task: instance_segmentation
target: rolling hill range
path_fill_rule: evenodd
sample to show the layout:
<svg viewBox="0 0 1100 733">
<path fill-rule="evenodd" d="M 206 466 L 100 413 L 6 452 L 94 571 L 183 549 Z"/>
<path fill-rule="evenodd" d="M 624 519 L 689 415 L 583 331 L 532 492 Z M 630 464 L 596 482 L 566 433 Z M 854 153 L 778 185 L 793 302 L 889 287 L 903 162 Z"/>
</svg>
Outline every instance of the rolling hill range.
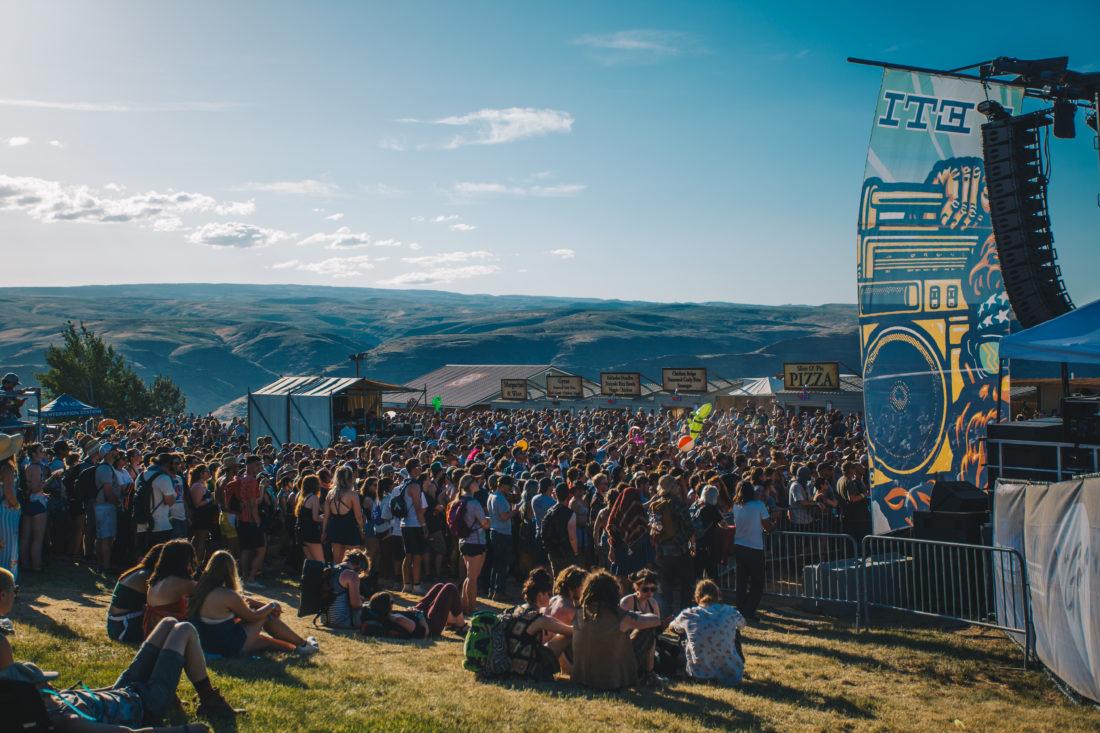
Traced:
<svg viewBox="0 0 1100 733">
<path fill-rule="evenodd" d="M 713 376 L 756 376 L 777 372 L 785 360 L 834 360 L 854 371 L 859 362 L 855 305 L 765 306 L 724 303 L 658 303 L 523 296 L 465 295 L 436 291 L 279 285 L 171 284 L 0 289 L 0 371 L 17 370 L 27 385 L 44 366 L 44 349 L 59 340 L 66 321 L 84 322 L 131 360 L 144 378 L 166 373 L 182 387 L 192 411 L 210 412 L 285 374 L 353 374 L 349 354 L 366 351 L 365 375 L 401 383 L 446 363 L 551 363 L 596 379 L 600 370 L 636 370 L 656 379 L 662 366 L 707 366 Z"/>
</svg>

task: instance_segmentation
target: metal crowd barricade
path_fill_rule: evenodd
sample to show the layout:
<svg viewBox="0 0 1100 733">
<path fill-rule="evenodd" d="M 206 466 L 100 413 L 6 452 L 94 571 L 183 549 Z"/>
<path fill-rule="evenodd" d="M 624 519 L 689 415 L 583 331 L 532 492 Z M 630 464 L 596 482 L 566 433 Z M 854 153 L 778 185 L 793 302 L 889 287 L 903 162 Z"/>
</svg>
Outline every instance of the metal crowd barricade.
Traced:
<svg viewBox="0 0 1100 733">
<path fill-rule="evenodd" d="M 869 535 L 862 540 L 863 600 L 865 622 L 870 623 L 870 610 L 874 608 L 962 622 L 1002 630 L 1023 646 L 1025 668 L 1034 654 L 1034 641 L 1026 569 L 1022 556 L 1015 549 L 889 536 Z"/>
</svg>

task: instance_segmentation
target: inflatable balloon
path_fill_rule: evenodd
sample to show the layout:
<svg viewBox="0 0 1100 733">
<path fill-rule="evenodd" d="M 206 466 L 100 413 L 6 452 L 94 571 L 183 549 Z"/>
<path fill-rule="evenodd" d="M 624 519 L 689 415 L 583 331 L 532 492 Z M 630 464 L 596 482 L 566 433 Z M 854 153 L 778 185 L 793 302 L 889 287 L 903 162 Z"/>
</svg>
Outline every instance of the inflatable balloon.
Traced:
<svg viewBox="0 0 1100 733">
<path fill-rule="evenodd" d="M 517 440 L 515 444 L 516 447 L 523 451 L 527 451 L 529 447 L 529 443 L 525 439 L 521 439 Z"/>
<path fill-rule="evenodd" d="M 680 451 L 685 452 L 689 452 L 694 448 L 695 440 L 689 435 L 684 435 L 679 439 L 677 444 Z"/>
<path fill-rule="evenodd" d="M 110 429 L 118 429 L 119 425 L 116 419 L 107 418 L 100 421 L 97 425 L 97 431 L 101 432 Z"/>
<path fill-rule="evenodd" d="M 436 395 L 432 397 L 431 403 L 433 407 L 436 412 L 441 412 L 443 403 L 441 395 Z"/>
</svg>

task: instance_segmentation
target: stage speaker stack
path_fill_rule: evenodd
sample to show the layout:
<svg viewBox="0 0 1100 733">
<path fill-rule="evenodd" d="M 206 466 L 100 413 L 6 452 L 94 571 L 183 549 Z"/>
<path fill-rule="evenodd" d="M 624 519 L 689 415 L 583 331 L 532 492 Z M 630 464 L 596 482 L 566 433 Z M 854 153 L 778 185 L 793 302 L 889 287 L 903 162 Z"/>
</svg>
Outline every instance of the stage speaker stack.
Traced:
<svg viewBox="0 0 1100 733">
<path fill-rule="evenodd" d="M 1100 397 L 1073 397 L 1062 399 L 1062 411 L 1064 426 L 1065 442 L 1076 444 L 1100 444 Z"/>
<path fill-rule="evenodd" d="M 934 484 L 931 494 L 929 511 L 914 511 L 913 516 L 913 537 L 918 539 L 975 544 L 982 544 L 982 526 L 989 521 L 990 503 L 988 494 L 968 482 L 940 480 Z"/>
</svg>

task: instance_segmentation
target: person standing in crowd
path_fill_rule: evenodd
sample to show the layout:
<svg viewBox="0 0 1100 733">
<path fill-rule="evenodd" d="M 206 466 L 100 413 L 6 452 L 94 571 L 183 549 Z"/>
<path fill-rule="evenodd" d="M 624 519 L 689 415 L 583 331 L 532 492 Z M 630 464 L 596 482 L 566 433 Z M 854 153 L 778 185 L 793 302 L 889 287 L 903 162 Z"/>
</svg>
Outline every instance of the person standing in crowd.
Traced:
<svg viewBox="0 0 1100 733">
<path fill-rule="evenodd" d="M 859 475 L 859 465 L 852 461 L 847 461 L 842 464 L 843 474 L 837 484 L 837 492 L 841 501 L 842 518 L 844 532 L 852 537 L 855 542 L 859 543 L 871 530 L 870 510 L 868 502 L 869 496 L 865 485 Z"/>
<path fill-rule="evenodd" d="M 188 491 L 192 508 L 192 520 L 191 525 L 192 537 L 199 566 L 202 566 L 207 558 L 207 551 L 217 532 L 219 509 L 215 501 L 212 486 L 212 476 L 209 466 L 203 463 L 198 463 L 190 471 Z"/>
<path fill-rule="evenodd" d="M 507 578 L 511 568 L 514 550 L 512 539 L 512 527 L 513 509 L 507 492 L 512 488 L 512 479 L 508 476 L 500 476 L 496 488 L 489 497 L 487 511 L 489 518 L 489 542 L 493 549 L 489 599 L 493 600 L 506 598 L 506 590 Z"/>
<path fill-rule="evenodd" d="M 465 570 L 465 577 L 462 587 L 463 611 L 468 616 L 476 610 L 478 581 L 483 568 L 486 552 L 486 532 L 490 523 L 481 505 L 476 499 L 478 488 L 478 481 L 472 474 L 464 474 L 458 484 L 459 495 L 454 501 L 459 502 L 458 516 L 459 548 Z"/>
<path fill-rule="evenodd" d="M 111 568 L 112 551 L 117 532 L 118 509 L 120 497 L 118 479 L 114 466 L 117 456 L 116 449 L 111 443 L 102 443 L 99 448 L 100 462 L 97 466 L 94 474 L 96 491 L 95 500 L 95 552 L 97 568 L 100 572 L 109 572 Z"/>
<path fill-rule="evenodd" d="M 147 548 L 171 539 L 171 526 L 168 509 L 171 503 L 175 501 L 175 488 L 171 473 L 175 457 L 172 453 L 162 452 L 157 455 L 153 464 L 139 478 L 139 488 L 142 483 L 147 486 L 144 500 L 148 502 L 148 514 L 152 521 L 147 523 L 139 522 L 135 528 L 137 540 L 136 545 L 138 552 L 144 552 Z M 137 489 L 134 498 L 135 502 L 139 500 Z"/>
<path fill-rule="evenodd" d="M 541 545 L 549 560 L 552 573 L 556 574 L 577 562 L 578 544 L 575 512 L 568 505 L 573 492 L 564 481 L 555 485 L 555 497 L 557 501 L 544 516 L 541 527 Z"/>
<path fill-rule="evenodd" d="M 257 585 L 257 577 L 262 567 L 264 556 L 264 538 L 260 523 L 260 489 L 258 475 L 262 464 L 260 458 L 252 453 L 245 458 L 245 470 L 226 484 L 225 491 L 230 511 L 234 508 L 238 509 L 236 529 L 240 548 L 240 565 L 245 575 L 244 585 L 262 586 Z"/>
<path fill-rule="evenodd" d="M 796 479 L 791 482 L 789 490 L 789 513 L 792 529 L 796 531 L 808 531 L 814 519 L 814 511 L 818 509 L 818 505 L 812 498 L 809 487 L 812 479 L 812 470 L 806 466 L 801 466 L 796 471 Z"/>
<path fill-rule="evenodd" d="M 53 475 L 49 469 L 44 448 L 41 443 L 32 443 L 26 447 L 25 451 L 29 462 L 23 470 L 25 503 L 24 502 L 20 547 L 23 569 L 38 572 L 42 570 L 43 545 L 46 538 L 48 499 L 45 489 Z"/>
<path fill-rule="evenodd" d="M 421 584 L 422 561 L 426 551 L 425 518 L 427 502 L 421 487 L 421 465 L 415 458 L 409 458 L 404 465 L 404 469 L 408 476 L 403 485 L 402 492 L 403 505 L 405 509 L 404 515 L 400 517 L 400 525 L 404 554 L 402 565 L 402 591 L 408 593 L 423 594 L 424 590 Z"/>
<path fill-rule="evenodd" d="M 764 532 L 775 527 L 765 504 L 756 497 L 751 481 L 743 480 L 738 485 L 733 501 L 733 509 L 735 529 L 734 548 L 736 564 L 736 583 L 737 607 L 745 618 L 755 621 L 757 608 L 764 590 Z"/>
<path fill-rule="evenodd" d="M 657 554 L 657 567 L 666 615 L 672 615 L 688 605 L 691 585 L 694 581 L 694 567 L 691 552 L 694 531 L 688 509 L 681 495 L 681 487 L 673 475 L 665 475 L 658 481 L 658 497 L 651 502 L 649 510 L 651 534 Z"/>
<path fill-rule="evenodd" d="M 19 476 L 18 454 L 23 444 L 23 438 L 21 434 L 12 435 L 0 433 L 0 486 L 2 493 L 0 504 L 0 567 L 9 571 L 14 578 L 18 580 L 19 566 L 20 534 Z"/>
<path fill-rule="evenodd" d="M 353 548 L 360 548 L 364 546 L 362 510 L 355 487 L 354 475 L 350 466 L 342 464 L 335 474 L 335 484 L 330 490 L 325 500 L 325 512 L 322 536 L 322 544 L 331 544 L 332 560 L 336 565 L 342 563 L 346 552 Z"/>
<path fill-rule="evenodd" d="M 311 473 L 302 477 L 294 511 L 297 541 L 301 546 L 305 558 L 316 561 L 323 561 L 322 533 L 323 519 L 320 481 L 316 474 Z"/>
</svg>

